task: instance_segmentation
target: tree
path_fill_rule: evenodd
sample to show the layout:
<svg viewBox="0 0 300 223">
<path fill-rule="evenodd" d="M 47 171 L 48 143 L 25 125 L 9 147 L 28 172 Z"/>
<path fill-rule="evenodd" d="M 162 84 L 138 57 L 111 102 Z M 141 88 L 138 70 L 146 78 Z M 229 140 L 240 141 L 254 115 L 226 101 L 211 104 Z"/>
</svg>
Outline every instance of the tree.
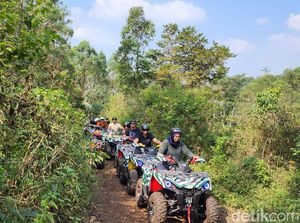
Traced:
<svg viewBox="0 0 300 223">
<path fill-rule="evenodd" d="M 98 54 L 95 49 L 91 47 L 89 41 L 81 41 L 79 45 L 72 48 L 72 54 L 73 64 L 75 68 L 76 73 L 76 77 L 77 83 L 80 87 L 81 94 L 83 99 L 83 104 L 86 110 L 86 111 L 90 112 L 95 115 L 101 112 L 103 106 L 107 100 L 108 96 L 109 86 L 110 85 L 108 75 L 107 68 L 107 64 L 105 55 L 101 50 Z"/>
<path fill-rule="evenodd" d="M 126 92 L 131 92 L 139 90 L 147 86 L 152 75 L 151 69 L 151 65 L 146 55 L 146 47 L 148 46 L 149 42 L 154 36 L 155 32 L 153 23 L 145 18 L 144 12 L 142 7 L 134 7 L 129 10 L 129 16 L 126 25 L 123 27 L 121 35 L 122 40 L 118 49 L 115 55 L 115 59 L 118 65 L 117 67 L 118 71 L 118 81 L 120 84 L 122 90 Z"/>
<path fill-rule="evenodd" d="M 83 142 L 81 132 L 84 113 L 70 102 L 70 98 L 77 96 L 74 78 L 74 69 L 69 60 L 69 45 L 67 40 L 72 32 L 65 17 L 67 13 L 61 6 L 60 1 L 48 0 L 40 1 L 30 0 L 12 0 L 8 1 L 0 1 L 0 96 L 0 216 L 0 222 L 79 222 L 91 181 L 91 169 L 86 160 L 86 151 L 82 149 Z"/>
<path fill-rule="evenodd" d="M 211 82 L 224 77 L 228 70 L 225 66 L 225 61 L 229 58 L 235 56 L 231 53 L 230 53 L 228 48 L 217 43 L 213 42 L 211 47 L 207 47 L 208 41 L 203 35 L 196 30 L 196 28 L 191 26 L 185 27 L 180 30 L 176 24 L 168 24 L 164 26 L 164 30 L 161 36 L 162 40 L 158 44 L 160 49 L 157 53 L 156 63 L 158 67 L 156 71 L 158 82 L 162 79 L 168 79 L 170 75 L 171 77 L 179 80 L 186 85 L 193 87 L 198 87 L 208 82 Z"/>
</svg>

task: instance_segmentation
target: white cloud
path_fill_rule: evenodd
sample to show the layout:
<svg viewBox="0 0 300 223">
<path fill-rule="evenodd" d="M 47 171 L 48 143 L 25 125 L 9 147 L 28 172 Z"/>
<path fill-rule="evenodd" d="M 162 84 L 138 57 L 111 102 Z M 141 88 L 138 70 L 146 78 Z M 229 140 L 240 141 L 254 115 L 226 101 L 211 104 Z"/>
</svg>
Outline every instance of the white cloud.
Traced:
<svg viewBox="0 0 300 223">
<path fill-rule="evenodd" d="M 82 40 L 88 40 L 91 44 L 92 45 L 99 45 L 108 46 L 108 45 L 112 46 L 116 46 L 119 42 L 119 36 L 114 35 L 110 30 L 105 30 L 99 27 L 91 26 L 83 26 L 75 29 L 74 34 L 74 38 L 76 38 Z"/>
<path fill-rule="evenodd" d="M 108 56 L 118 47 L 120 40 L 120 33 L 126 22 L 126 17 L 128 17 L 129 9 L 135 6 L 142 6 L 144 10 L 146 18 L 151 20 L 155 24 L 158 29 L 156 30 L 159 34 L 159 29 L 163 24 L 172 23 L 176 23 L 179 25 L 195 25 L 200 22 L 204 22 L 206 19 L 206 14 L 204 10 L 198 6 L 195 5 L 184 0 L 174 0 L 163 3 L 149 3 L 152 1 L 146 0 L 93 0 L 92 8 L 85 10 L 79 7 L 75 7 L 71 8 L 71 20 L 73 20 L 72 26 L 74 30 L 74 35 L 72 39 L 72 43 L 77 43 L 83 40 L 88 40 L 96 50 L 103 50 Z"/>
<path fill-rule="evenodd" d="M 227 45 L 233 53 L 239 53 L 247 51 L 251 51 L 255 49 L 254 48 L 248 41 L 240 39 L 234 38 L 232 38 L 225 42 L 225 45 Z"/>
<path fill-rule="evenodd" d="M 167 4 L 156 5 L 152 5 L 148 8 L 145 9 L 146 13 L 150 15 L 148 16 L 158 23 L 168 23 L 172 22 L 174 23 L 179 22 L 177 23 L 184 22 L 201 22 L 205 21 L 206 17 L 206 12 L 201 8 L 196 6 L 191 3 L 183 2 L 185 1 L 176 0 L 176 1 L 165 3 Z"/>
<path fill-rule="evenodd" d="M 269 23 L 270 21 L 270 19 L 266 17 L 262 18 L 260 18 L 255 21 L 256 24 L 259 25 L 265 25 Z"/>
<path fill-rule="evenodd" d="M 300 31 L 300 14 L 294 15 L 296 14 L 291 14 L 288 19 L 287 22 L 289 28 L 294 29 Z"/>
<path fill-rule="evenodd" d="M 278 47 L 282 48 L 286 50 L 300 50 L 300 37 L 292 36 L 294 35 L 280 34 L 274 34 L 269 37 L 269 39 L 271 42 L 272 43 Z"/>
<path fill-rule="evenodd" d="M 131 7 L 138 6 L 143 6 L 146 17 L 152 20 L 156 24 L 168 23 L 193 22 L 202 22 L 206 19 L 206 15 L 205 11 L 201 8 L 191 3 L 186 2 L 181 0 L 177 0 L 165 3 L 159 4 L 152 4 L 145 0 L 96 0 L 90 12 L 90 16 L 98 19 L 105 20 L 109 19 L 114 20 L 124 20 L 128 15 L 128 11 Z"/>
</svg>

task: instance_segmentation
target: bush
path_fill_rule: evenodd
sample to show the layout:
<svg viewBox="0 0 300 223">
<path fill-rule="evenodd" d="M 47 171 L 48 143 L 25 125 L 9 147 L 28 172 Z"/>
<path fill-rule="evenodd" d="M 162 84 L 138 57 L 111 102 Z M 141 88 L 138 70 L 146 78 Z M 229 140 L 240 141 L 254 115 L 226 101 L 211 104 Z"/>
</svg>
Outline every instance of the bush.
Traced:
<svg viewBox="0 0 300 223">
<path fill-rule="evenodd" d="M 6 161 L 3 166 L 1 173 L 4 177 L 2 181 L 2 197 L 0 201 L 0 217 L 2 220 L 9 219 L 10 222 L 80 222 L 86 205 L 91 183 L 93 182 L 92 171 L 87 159 L 85 144 L 81 132 L 81 126 L 84 116 L 82 112 L 78 111 L 71 106 L 65 94 L 60 90 L 52 90 L 41 88 L 35 88 L 30 92 L 29 99 L 27 103 L 26 111 L 15 116 L 15 120 L 18 125 L 16 129 L 20 130 L 17 134 L 10 138 L 4 148 L 11 148 L 3 152 Z M 23 119 L 28 115 L 30 113 L 30 118 Z"/>
</svg>

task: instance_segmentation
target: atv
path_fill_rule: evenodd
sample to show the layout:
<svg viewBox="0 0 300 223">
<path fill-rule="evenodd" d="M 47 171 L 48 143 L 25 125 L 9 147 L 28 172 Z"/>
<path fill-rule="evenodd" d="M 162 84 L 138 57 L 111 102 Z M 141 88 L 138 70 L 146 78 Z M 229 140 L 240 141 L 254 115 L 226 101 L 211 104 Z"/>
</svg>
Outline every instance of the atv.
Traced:
<svg viewBox="0 0 300 223">
<path fill-rule="evenodd" d="M 102 141 L 100 139 L 94 138 L 93 138 L 90 143 L 90 147 L 91 151 L 95 154 L 92 157 L 92 158 L 94 161 L 94 165 L 95 165 L 97 169 L 103 169 L 105 166 L 105 157 L 106 157 L 104 152 L 103 151 Z"/>
<path fill-rule="evenodd" d="M 124 162 L 125 165 L 122 167 L 125 169 L 125 173 L 127 185 L 127 191 L 129 195 L 135 195 L 135 190 L 138 179 L 142 176 L 143 172 L 143 165 L 148 164 L 156 163 L 160 162 L 156 159 L 157 149 L 153 147 L 146 147 L 142 144 L 132 144 L 135 148 L 133 153 L 128 157 L 128 161 Z"/>
<path fill-rule="evenodd" d="M 121 184 L 126 184 L 127 180 L 125 170 L 125 168 L 128 164 L 129 157 L 130 157 L 133 152 L 134 154 L 135 147 L 131 144 L 118 144 L 116 148 L 115 160 L 114 165 L 116 167 L 117 171 L 117 175 Z"/>
<path fill-rule="evenodd" d="M 91 138 L 90 144 L 90 148 L 94 153 L 93 158 L 95 165 L 97 168 L 98 169 L 103 169 L 105 165 L 105 158 L 106 158 L 110 157 L 105 153 L 104 141 L 105 143 L 105 131 L 101 130 L 98 126 L 95 126 L 95 130 L 91 133 L 92 140 Z"/>
<path fill-rule="evenodd" d="M 189 167 L 189 163 L 202 162 L 206 162 L 202 159 L 197 157 L 187 163 L 179 163 L 171 164 L 165 160 L 160 161 L 158 165 L 150 165 L 144 168 L 144 172 L 142 178 L 138 180 L 136 187 L 136 197 L 137 205 L 142 208 L 147 206 L 148 219 L 150 223 L 161 223 L 166 221 L 167 216 L 183 216 L 188 223 L 194 223 L 198 222 L 209 223 L 213 223 L 218 222 L 218 205 L 216 200 L 211 194 L 212 187 L 209 175 L 205 172 L 193 172 Z"/>
<path fill-rule="evenodd" d="M 114 158 L 115 154 L 116 154 L 117 146 L 118 145 L 122 143 L 122 135 L 110 134 L 106 137 L 105 148 L 105 150 L 108 155 L 109 155 L 111 159 Z"/>
</svg>

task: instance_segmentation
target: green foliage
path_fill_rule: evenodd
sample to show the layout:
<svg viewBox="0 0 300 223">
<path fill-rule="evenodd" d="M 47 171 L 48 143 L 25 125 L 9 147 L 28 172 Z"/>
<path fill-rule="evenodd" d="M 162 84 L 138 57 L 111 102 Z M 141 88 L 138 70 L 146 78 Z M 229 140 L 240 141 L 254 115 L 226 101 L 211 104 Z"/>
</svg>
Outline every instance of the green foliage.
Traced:
<svg viewBox="0 0 300 223">
<path fill-rule="evenodd" d="M 230 138 L 227 136 L 222 136 L 217 138 L 214 146 L 211 146 L 211 156 L 210 162 L 217 166 L 219 165 L 223 165 L 226 161 L 226 159 L 228 156 L 228 151 L 226 151 L 228 142 Z"/>
<path fill-rule="evenodd" d="M 109 88 L 110 83 L 108 77 L 106 57 L 102 51 L 97 54 L 96 50 L 92 47 L 90 45 L 88 41 L 82 41 L 76 46 L 71 49 L 72 63 L 75 68 L 76 72 L 76 80 L 78 87 L 79 85 L 80 94 L 83 100 L 82 103 L 84 107 L 90 114 L 95 115 L 100 113 L 104 107 L 104 105 L 107 101 Z"/>
<path fill-rule="evenodd" d="M 299 171 L 297 171 L 299 160 L 293 152 L 297 151 L 297 147 L 299 127 L 299 121 L 297 118 L 299 114 L 299 110 L 295 109 L 299 106 L 299 91 L 291 86 L 290 81 L 286 81 L 286 73 L 282 76 L 266 75 L 251 81 L 238 90 L 233 98 L 234 106 L 231 107 L 232 111 L 227 112 L 224 121 L 229 120 L 237 125 L 229 126 L 230 132 L 226 128 L 218 130 L 226 137 L 217 138 L 216 143 L 212 148 L 213 155 L 204 169 L 211 173 L 214 184 L 214 193 L 221 201 L 233 207 L 251 210 L 256 210 L 262 208 L 266 211 L 275 212 L 282 212 L 295 211 L 299 210 L 299 186 L 296 185 L 299 180 Z M 226 96 L 225 100 L 230 100 L 230 94 L 222 94 Z M 224 89 L 224 81 L 217 84 Z M 289 71 L 291 75 L 295 71 Z"/>
<path fill-rule="evenodd" d="M 296 144 L 294 148 L 292 148 L 293 153 L 293 157 L 294 155 L 298 160 L 299 162 L 300 154 L 300 135 L 299 135 L 296 140 Z"/>
<path fill-rule="evenodd" d="M 66 13 L 58 1 L 17 1 L 0 1 L 0 18 L 1 22 L 0 29 L 0 129 L 1 133 L 0 144 L 0 192 L 0 222 L 80 222 L 87 203 L 90 186 L 92 182 L 91 169 L 88 162 L 81 133 L 81 126 L 84 119 L 84 113 L 76 106 L 82 103 L 78 91 L 78 86 L 74 81 L 74 69 L 69 60 L 70 53 L 67 38 L 72 34 L 65 19 Z"/>
<path fill-rule="evenodd" d="M 223 104 L 224 109 L 223 114 L 222 116 L 227 118 L 231 122 L 230 117 L 235 111 L 238 97 L 240 92 L 243 88 L 245 86 L 251 81 L 254 79 L 250 77 L 245 77 L 245 75 L 235 75 L 237 76 L 229 77 L 225 77 L 221 79 L 217 82 L 217 86 L 219 87 L 224 100 L 224 106 Z"/>
<path fill-rule="evenodd" d="M 278 111 L 278 104 L 281 91 L 279 88 L 271 88 L 258 94 L 256 98 L 257 108 L 259 114 L 264 114 L 269 111 L 274 111 L 274 112 Z"/>
<path fill-rule="evenodd" d="M 164 26 L 163 32 L 161 36 L 162 39 L 158 42 L 159 50 L 155 51 L 154 55 L 156 55 L 154 62 L 156 66 L 157 81 L 163 85 L 166 85 L 168 79 L 176 79 L 191 87 L 198 87 L 203 85 L 208 82 L 212 82 L 221 78 L 224 77 L 228 70 L 224 64 L 227 59 L 234 56 L 227 47 L 220 45 L 216 42 L 213 42 L 211 47 L 207 47 L 208 41 L 201 32 L 199 34 L 195 27 L 188 26 L 183 28 L 180 30 L 176 24 L 169 24 Z"/>
<path fill-rule="evenodd" d="M 300 211 L 299 201 L 300 113 L 300 68 L 285 71 L 281 76 L 267 75 L 254 79 L 240 75 L 232 77 L 225 77 L 228 70 L 224 62 L 233 56 L 226 47 L 214 42 L 208 47 L 209 41 L 193 27 L 189 26 L 179 29 L 177 24 L 166 24 L 156 50 L 146 50 L 154 35 L 154 24 L 145 18 L 143 7 L 130 8 L 128 20 L 122 30 L 120 46 L 110 61 L 108 70 L 106 58 L 103 52 L 98 53 L 86 40 L 70 49 L 68 38 L 72 33 L 65 18 L 67 14 L 59 1 L 10 0 L 0 2 L 0 133 L 0 222 L 82 222 L 85 209 L 89 201 L 90 187 L 94 181 L 91 165 L 108 157 L 104 153 L 90 151 L 87 147 L 88 141 L 81 133 L 85 117 L 84 113 L 97 114 L 101 112 L 107 116 L 117 116 L 121 122 L 133 119 L 149 123 L 155 136 L 161 140 L 168 136 L 171 127 L 179 127 L 184 131 L 183 140 L 198 155 L 202 154 L 207 160 L 206 165 L 194 165 L 195 170 L 209 172 L 212 177 L 215 195 L 223 203 L 238 208 L 255 210 L 261 208 L 270 211 Z"/>
<path fill-rule="evenodd" d="M 103 111 L 103 115 L 106 117 L 110 117 L 114 116 L 118 117 L 118 122 L 122 124 L 126 121 L 128 121 L 135 117 L 136 116 L 130 117 L 130 115 L 132 110 L 135 106 L 135 101 L 131 100 L 125 96 L 122 92 L 117 92 L 116 94 L 112 94 L 108 100 L 108 103 Z"/>
<path fill-rule="evenodd" d="M 177 126 L 183 130 L 184 134 L 184 140 L 190 148 L 196 147 L 205 148 L 205 151 L 214 140 L 214 136 L 209 132 L 209 128 L 212 123 L 214 118 L 213 114 L 220 108 L 214 101 L 210 100 L 213 94 L 209 88 L 197 89 L 185 89 L 179 84 L 171 88 L 162 88 L 158 85 L 153 85 L 142 91 L 137 98 L 137 107 L 131 111 L 130 116 L 151 124 L 151 131 L 161 140 L 165 139 L 169 133 L 170 129 Z"/>
<path fill-rule="evenodd" d="M 126 25 L 123 27 L 121 35 L 122 39 L 119 47 L 115 55 L 115 59 L 117 63 L 118 77 L 117 75 L 118 81 L 123 92 L 129 93 L 133 93 L 140 89 L 144 88 L 152 78 L 150 61 L 147 57 L 145 52 L 150 40 L 154 37 L 155 32 L 153 23 L 145 18 L 144 12 L 142 7 L 134 7 L 129 10 L 129 14 Z"/>
</svg>

